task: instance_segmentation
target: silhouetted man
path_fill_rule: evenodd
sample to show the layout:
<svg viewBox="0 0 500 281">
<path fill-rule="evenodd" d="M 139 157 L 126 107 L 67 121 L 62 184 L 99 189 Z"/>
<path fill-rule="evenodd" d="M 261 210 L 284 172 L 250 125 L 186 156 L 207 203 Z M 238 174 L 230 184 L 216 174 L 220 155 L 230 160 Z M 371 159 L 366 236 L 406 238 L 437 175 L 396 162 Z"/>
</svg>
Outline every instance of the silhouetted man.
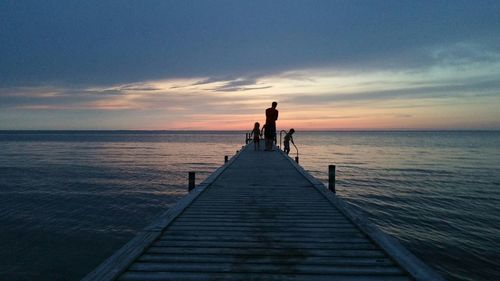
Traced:
<svg viewBox="0 0 500 281">
<path fill-rule="evenodd" d="M 266 109 L 266 124 L 265 134 L 264 132 L 266 147 L 265 151 L 272 151 L 272 144 L 276 136 L 276 121 L 278 118 L 278 110 L 276 110 L 277 104 L 277 102 L 273 102 L 271 108 Z"/>
</svg>

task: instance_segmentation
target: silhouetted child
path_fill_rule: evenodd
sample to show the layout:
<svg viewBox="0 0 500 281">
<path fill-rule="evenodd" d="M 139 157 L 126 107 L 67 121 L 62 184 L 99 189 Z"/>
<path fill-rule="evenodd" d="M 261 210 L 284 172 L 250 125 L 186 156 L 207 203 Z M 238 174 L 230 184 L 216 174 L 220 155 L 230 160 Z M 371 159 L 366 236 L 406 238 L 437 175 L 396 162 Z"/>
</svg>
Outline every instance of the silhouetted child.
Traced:
<svg viewBox="0 0 500 281">
<path fill-rule="evenodd" d="M 290 151 L 290 140 L 294 145 L 293 137 L 294 136 L 292 136 L 295 131 L 292 127 L 286 135 L 285 134 L 284 141 L 284 152 L 288 155 Z"/>
<path fill-rule="evenodd" d="M 259 122 L 255 122 L 254 127 L 252 131 L 251 136 L 253 135 L 254 149 L 255 150 L 259 150 L 259 145 L 261 133 L 260 129 L 260 125 Z"/>
</svg>

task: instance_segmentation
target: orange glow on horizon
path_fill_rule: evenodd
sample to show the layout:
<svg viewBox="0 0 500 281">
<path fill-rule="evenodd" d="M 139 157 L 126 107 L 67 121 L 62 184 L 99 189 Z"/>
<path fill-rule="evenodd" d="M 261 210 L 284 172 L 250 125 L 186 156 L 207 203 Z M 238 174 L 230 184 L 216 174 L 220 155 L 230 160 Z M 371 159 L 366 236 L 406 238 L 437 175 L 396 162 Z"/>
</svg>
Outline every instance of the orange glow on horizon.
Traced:
<svg viewBox="0 0 500 281">
<path fill-rule="evenodd" d="M 18 105 L 13 109 L 24 113 L 24 117 L 36 111 L 37 116 L 81 113 L 82 119 L 77 119 L 76 124 L 89 124 L 85 127 L 108 129 L 183 130 L 250 130 L 255 122 L 265 123 L 264 110 L 270 106 L 272 101 L 277 101 L 280 114 L 277 124 L 278 129 L 319 130 L 411 129 L 474 128 L 500 128 L 500 97 L 495 89 L 486 88 L 473 91 L 467 88 L 468 76 L 486 85 L 500 75 L 500 63 L 486 63 L 475 68 L 450 67 L 442 69 L 434 68 L 419 72 L 370 72 L 346 73 L 325 69 L 312 69 L 288 72 L 262 77 L 258 79 L 236 78 L 232 80 L 201 78 L 158 80 L 111 86 L 80 89 L 69 89 L 73 94 L 85 98 L 72 100 L 67 89 L 51 87 L 23 88 L 8 94 L 13 97 L 36 97 L 39 103 Z M 50 101 L 67 98 L 66 102 L 49 103 Z"/>
</svg>

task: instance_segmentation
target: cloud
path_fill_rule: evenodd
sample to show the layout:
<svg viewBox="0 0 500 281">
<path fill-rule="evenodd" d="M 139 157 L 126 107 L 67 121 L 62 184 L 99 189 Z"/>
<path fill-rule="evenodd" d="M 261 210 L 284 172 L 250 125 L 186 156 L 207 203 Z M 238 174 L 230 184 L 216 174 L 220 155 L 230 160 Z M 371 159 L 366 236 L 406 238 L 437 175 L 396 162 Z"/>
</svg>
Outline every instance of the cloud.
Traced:
<svg viewBox="0 0 500 281">
<path fill-rule="evenodd" d="M 426 48 L 426 53 L 434 62 L 434 64 L 445 65 L 469 65 L 477 63 L 486 63 L 494 61 L 500 61 L 500 40 L 492 40 L 491 45 L 483 44 L 478 44 L 477 42 L 469 41 L 462 41 L 452 44 L 441 46 L 437 46 Z"/>
<path fill-rule="evenodd" d="M 256 79 L 239 78 L 231 81 L 225 81 L 223 85 L 215 88 L 215 91 L 230 92 L 236 92 L 253 90 L 266 89 L 273 87 L 270 85 L 259 86 L 259 84 Z"/>
<path fill-rule="evenodd" d="M 150 85 L 141 85 L 132 84 L 128 85 L 125 85 L 120 88 L 119 89 L 119 90 L 124 91 L 138 91 L 142 92 L 147 91 L 156 91 L 161 90 L 161 88 Z"/>
<path fill-rule="evenodd" d="M 488 80 L 471 83 L 464 83 L 445 85 L 438 85 L 418 87 L 400 88 L 378 91 L 368 91 L 353 93 L 335 93 L 335 92 L 315 94 L 298 94 L 286 99 L 285 101 L 294 104 L 310 105 L 330 103 L 370 102 L 377 101 L 385 101 L 397 99 L 417 100 L 420 99 L 433 99 L 460 98 L 469 97 L 473 98 L 482 97 L 498 97 L 500 93 L 500 81 L 496 80 Z"/>
<path fill-rule="evenodd" d="M 499 95 L 500 83 L 497 78 L 500 73 L 500 59 L 496 61 L 478 62 L 470 64 L 435 66 L 421 70 L 358 72 L 341 72 L 336 69 L 321 68 L 315 69 L 293 70 L 261 77 L 250 76 L 233 78 L 203 77 L 184 79 L 174 79 L 152 80 L 134 83 L 117 84 L 108 86 L 76 87 L 55 87 L 51 86 L 33 87 L 14 87 L 0 88 L 0 99 L 2 107 L 78 109 L 108 109 L 112 110 L 133 109 L 162 109 L 198 108 L 203 112 L 217 114 L 218 109 L 224 112 L 231 111 L 234 106 L 241 105 L 254 111 L 257 103 L 278 99 L 283 103 L 299 104 L 305 107 L 310 106 L 332 104 L 367 103 L 392 100 L 443 99 L 494 97 Z M 401 107 L 408 107 L 408 104 L 401 104 Z M 246 93 L 252 91 L 251 95 Z"/>
<path fill-rule="evenodd" d="M 192 84 L 194 86 L 200 85 L 211 84 L 217 82 L 223 82 L 235 79 L 235 78 L 228 77 L 224 78 L 214 77 L 209 77 L 211 78 L 206 78 L 198 81 Z"/>
<path fill-rule="evenodd" d="M 58 118 L 57 128 L 164 129 L 241 129 L 256 121 L 263 121 L 263 110 L 274 100 L 278 101 L 280 109 L 280 125 L 301 128 L 392 128 L 403 122 L 409 127 L 438 126 L 432 122 L 431 117 L 440 119 L 439 126 L 451 125 L 460 128 L 460 120 L 472 128 L 485 124 L 500 128 L 498 111 L 494 108 L 500 106 L 500 58 L 496 49 L 465 42 L 419 50 L 424 64 L 393 67 L 375 67 L 358 68 L 324 64 L 299 68 L 287 68 L 281 72 L 268 70 L 258 73 L 219 75 L 192 75 L 171 77 L 167 75 L 158 80 L 150 78 L 134 82 L 81 83 L 45 83 L 41 85 L 9 86 L 0 87 L 0 118 L 3 128 L 17 128 L 13 124 L 17 124 L 21 128 L 36 128 L 37 124 L 43 126 Z M 101 122 L 104 117 L 108 118 L 105 125 Z M 72 116 L 78 112 L 78 118 Z"/>
<path fill-rule="evenodd" d="M 49 109 L 56 110 L 139 110 L 167 110 L 176 112 L 188 110 L 193 113 L 198 112 L 217 114 L 221 111 L 228 113 L 238 113 L 242 110 L 237 106 L 246 106 L 250 103 L 240 96 L 229 96 L 220 93 L 238 91 L 236 87 L 243 91 L 248 90 L 245 85 L 252 85 L 255 81 L 246 80 L 224 81 L 214 80 L 210 83 L 193 83 L 193 79 L 175 80 L 166 79 L 166 80 L 149 81 L 136 83 L 101 87 L 78 88 L 60 87 L 12 87 L 0 89 L 0 101 L 1 107 L 28 110 L 45 110 Z"/>
<path fill-rule="evenodd" d="M 149 80 L 206 77 L 221 77 L 225 80 L 232 80 L 236 77 L 261 77 L 296 69 L 334 67 L 342 71 L 393 70 L 427 67 L 443 61 L 450 61 L 463 56 L 473 60 L 487 60 L 489 56 L 481 53 L 484 49 L 499 54 L 498 29 L 500 22 L 500 3 L 496 1 L 458 1 L 400 2 L 316 1 L 312 3 L 305 1 L 223 1 L 201 3 L 197 1 L 144 1 L 121 3 L 110 1 L 31 1 L 5 1 L 0 10 L 2 44 L 0 46 L 0 87 L 54 85 L 89 87 L 93 85 L 106 85 L 125 84 Z M 456 46 L 453 54 L 447 50 L 448 46 Z M 468 46 L 460 46 L 466 39 Z M 211 83 L 216 81 L 208 80 L 200 82 Z M 230 87 L 221 90 L 234 90 Z"/>
</svg>

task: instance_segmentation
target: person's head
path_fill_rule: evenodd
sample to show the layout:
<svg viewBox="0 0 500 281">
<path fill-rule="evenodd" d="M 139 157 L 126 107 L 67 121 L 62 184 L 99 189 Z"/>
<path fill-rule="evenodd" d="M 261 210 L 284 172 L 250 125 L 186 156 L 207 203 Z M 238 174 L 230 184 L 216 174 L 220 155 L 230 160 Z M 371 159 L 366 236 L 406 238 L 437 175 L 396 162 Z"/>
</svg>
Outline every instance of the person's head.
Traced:
<svg viewBox="0 0 500 281">
<path fill-rule="evenodd" d="M 276 108 L 277 106 L 277 102 L 273 101 L 275 102 L 272 102 L 272 108 Z"/>
<path fill-rule="evenodd" d="M 255 122 L 254 127 L 255 129 L 259 129 L 260 127 L 260 123 L 259 122 Z"/>
<path fill-rule="evenodd" d="M 290 134 L 293 134 L 295 131 L 292 127 L 289 131 Z"/>
</svg>

